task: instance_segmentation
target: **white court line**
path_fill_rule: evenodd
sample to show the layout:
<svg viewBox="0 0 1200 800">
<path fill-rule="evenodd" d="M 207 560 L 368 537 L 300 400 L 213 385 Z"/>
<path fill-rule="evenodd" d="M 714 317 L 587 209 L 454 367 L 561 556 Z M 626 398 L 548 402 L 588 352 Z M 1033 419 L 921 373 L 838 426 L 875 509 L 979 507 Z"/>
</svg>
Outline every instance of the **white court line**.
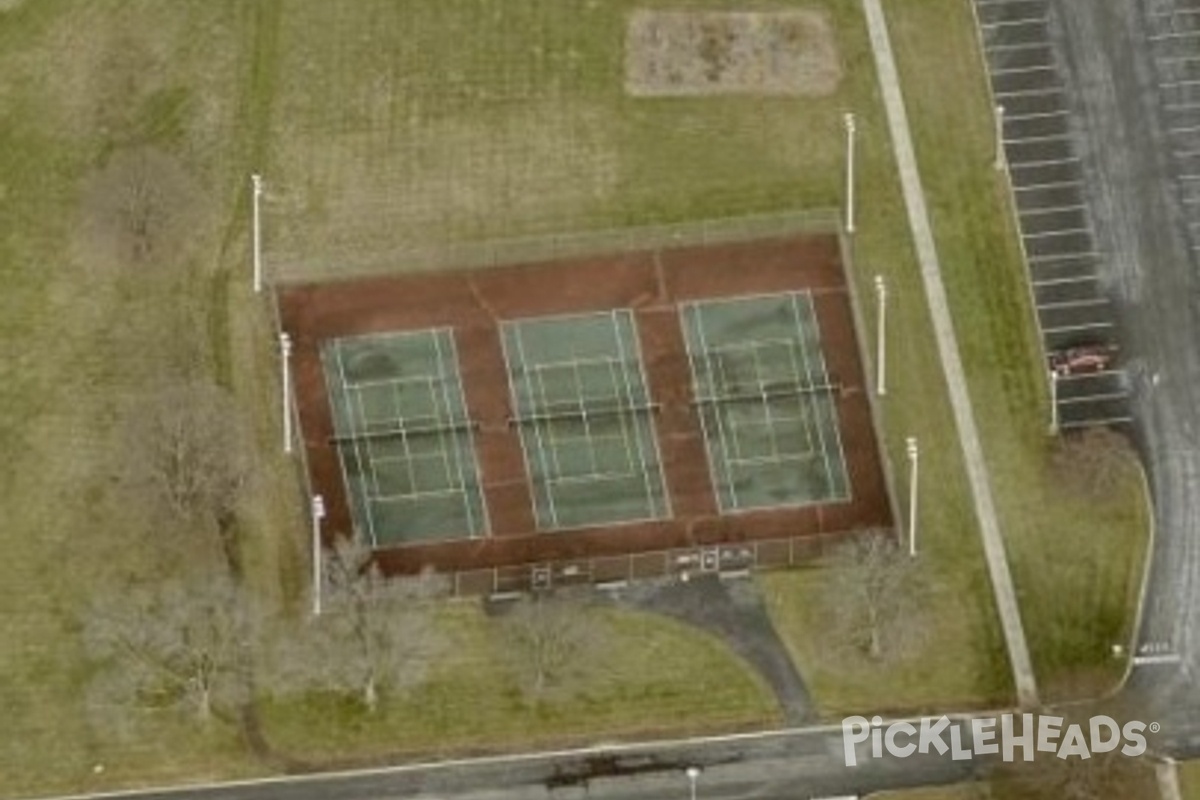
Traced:
<svg viewBox="0 0 1200 800">
<path fill-rule="evenodd" d="M 1109 321 L 1099 321 L 1095 322 L 1055 327 L 1043 327 L 1043 333 L 1050 334 L 1088 330 L 1109 329 L 1114 327 L 1114 323 Z"/>
<path fill-rule="evenodd" d="M 1016 145 L 1056 141 L 1073 141 L 1073 134 L 1068 133 L 1021 137 L 1017 138 L 1007 138 L 1003 139 L 1004 145 Z"/>
<path fill-rule="evenodd" d="M 525 456 L 531 484 L 536 485 L 539 471 L 551 519 L 551 528 L 558 528 L 558 517 L 550 484 L 551 476 L 546 449 L 541 437 L 540 427 L 535 421 L 533 425 L 534 443 L 539 469 L 535 469 L 535 464 L 525 446 L 526 436 L 524 430 L 517 431 Z M 536 405 L 536 399 L 532 396 L 533 386 L 529 376 L 530 364 L 526 357 L 521 334 L 520 322 L 504 323 L 512 332 L 529 402 Z M 515 384 L 512 380 L 513 371 L 509 369 L 510 388 L 513 393 L 513 410 L 519 414 L 521 410 L 520 397 L 517 393 Z M 512 363 L 506 348 L 506 363 Z M 502 335 L 502 343 L 506 343 L 508 337 Z M 537 510 L 536 497 L 534 497 L 535 515 Z M 538 527 L 543 529 L 539 522 Z"/>
<path fill-rule="evenodd" d="M 458 432 L 450 432 L 449 448 L 445 439 L 439 436 L 443 451 L 447 481 L 452 483 L 453 477 L 450 473 L 450 449 L 453 448 L 453 457 L 458 483 L 468 524 L 469 534 L 474 539 L 476 535 L 476 524 L 474 512 L 471 506 L 472 497 L 468 489 L 464 469 L 462 452 Z M 451 376 L 446 374 L 445 356 L 441 346 L 441 331 L 434 338 L 438 375 L 442 397 L 446 407 L 446 412 L 452 419 L 453 413 L 451 395 L 447 385 Z M 458 368 L 456 353 L 451 349 L 452 360 L 451 365 L 457 374 Z M 471 434 L 467 433 L 468 446 L 473 458 L 474 456 Z M 453 349 L 453 333 L 450 338 Z M 462 403 L 465 407 L 465 396 Z"/>
<path fill-rule="evenodd" d="M 1038 303 L 1036 308 L 1040 311 L 1052 311 L 1064 309 L 1103 306 L 1107 306 L 1111 303 L 1107 298 L 1102 297 L 1090 299 L 1070 301 L 1066 301 L 1051 303 Z"/>
<path fill-rule="evenodd" d="M 1092 274 L 1083 275 L 1060 278 L 1041 280 L 1035 280 L 1031 282 L 1034 287 L 1044 287 L 1077 283 L 1092 282 L 1100 281 L 1098 275 Z"/>
<path fill-rule="evenodd" d="M 830 456 L 830 451 L 824 433 L 816 395 L 811 395 L 807 401 L 807 407 L 817 432 L 818 440 L 825 466 L 827 483 L 831 489 L 834 477 Z M 820 378 L 820 385 L 828 384 L 828 376 L 823 354 L 820 347 L 818 322 L 810 293 L 804 293 L 805 303 L 808 313 L 806 321 L 812 324 L 809 330 L 817 330 L 815 359 Z M 827 405 L 830 409 L 842 475 L 843 487 L 849 485 L 845 471 L 845 454 L 842 450 L 836 404 L 831 396 Z M 800 358 L 803 362 L 806 378 L 810 386 L 814 385 L 810 355 L 801 338 Z M 798 300 L 799 293 L 792 293 L 791 300 L 792 314 L 799 331 L 805 330 Z M 799 375 L 793 359 L 793 370 Z M 794 354 L 789 350 L 789 356 L 794 358 Z M 824 498 L 825 502 L 833 498 Z"/>
<path fill-rule="evenodd" d="M 1031 216 L 1036 216 L 1049 214 L 1083 210 L 1087 207 L 1081 204 L 1074 205 L 1039 208 L 1024 210 L 1019 210 L 1018 216 L 1022 217 Z"/>
<path fill-rule="evenodd" d="M 1057 86 L 1055 87 L 1048 87 L 1040 89 L 1015 91 L 998 91 L 994 92 L 994 96 L 999 98 L 1032 96 L 1048 96 L 1054 94 L 1063 94 L 1063 86 Z"/>
<path fill-rule="evenodd" d="M 723 470 L 733 510 L 741 509 L 741 505 L 738 501 L 737 491 L 729 459 L 729 442 L 724 426 L 720 409 L 714 409 L 713 413 L 716 423 L 723 464 Z M 711 390 L 715 390 L 715 376 L 714 367 L 704 330 L 703 315 L 703 306 L 696 303 L 693 307 L 695 315 L 695 329 L 698 335 L 701 352 L 705 360 Z M 718 492 L 718 503 L 720 497 Z"/>
<path fill-rule="evenodd" d="M 651 435 L 655 456 L 656 478 L 655 483 L 659 486 L 666 508 L 661 508 L 654 495 L 654 487 L 651 483 L 651 465 L 646 456 L 645 445 L 642 438 L 641 418 L 638 412 L 631 412 L 630 425 L 630 432 L 636 443 L 640 469 L 643 474 L 650 514 L 656 519 L 664 511 L 666 519 L 672 516 L 669 494 L 663 482 L 661 467 L 662 461 L 658 449 L 657 436 L 652 415 L 646 415 L 646 423 Z M 618 318 L 618 310 L 612 310 L 612 318 L 614 333 L 618 346 L 618 352 L 621 359 L 621 370 L 626 398 L 630 408 L 634 408 L 635 402 L 633 387 L 629 372 L 625 367 L 625 344 Z M 642 367 L 640 344 L 637 339 L 637 329 L 631 318 L 633 313 L 624 309 L 622 319 L 630 320 L 630 327 L 635 337 L 632 343 L 633 353 L 637 359 L 643 390 L 649 395 L 649 384 Z M 627 456 L 632 460 L 632 453 L 627 439 L 624 443 Z M 625 422 L 622 418 L 622 430 L 625 431 Z"/>
<path fill-rule="evenodd" d="M 378 539 L 375 531 L 373 516 L 370 505 L 370 496 L 365 487 L 366 477 L 358 437 L 354 437 L 353 442 L 354 457 L 357 462 L 363 485 L 364 503 L 367 519 L 367 530 L 372 542 L 373 546 L 378 547 Z M 349 390 L 344 364 L 341 353 L 343 341 L 339 339 L 333 343 L 334 355 L 343 389 L 343 398 L 347 414 L 353 413 L 350 401 Z M 346 485 L 347 499 L 353 506 L 353 490 L 343 454 L 339 451 L 339 461 Z M 354 426 L 351 422 L 351 434 Z"/>
</svg>

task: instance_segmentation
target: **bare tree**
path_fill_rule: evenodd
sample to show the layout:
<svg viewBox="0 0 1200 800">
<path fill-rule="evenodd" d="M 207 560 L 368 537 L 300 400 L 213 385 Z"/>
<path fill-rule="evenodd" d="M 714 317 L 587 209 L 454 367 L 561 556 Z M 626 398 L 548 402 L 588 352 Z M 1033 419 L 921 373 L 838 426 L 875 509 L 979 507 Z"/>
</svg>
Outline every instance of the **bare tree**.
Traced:
<svg viewBox="0 0 1200 800">
<path fill-rule="evenodd" d="M 843 644 L 873 660 L 879 660 L 903 653 L 919 641 L 924 627 L 919 597 L 920 591 L 914 560 L 897 545 L 894 537 L 883 531 L 872 531 L 850 540 L 835 550 L 830 565 L 838 577 L 830 582 L 823 598 L 826 612 Z"/>
<path fill-rule="evenodd" d="M 84 638 L 89 652 L 100 668 L 91 691 L 93 707 L 111 718 L 113 710 L 179 710 L 189 713 L 202 722 L 209 722 L 217 712 L 229 713 L 248 699 L 247 649 L 259 625 L 255 607 L 227 573 L 201 574 L 187 580 L 172 580 L 154 588 L 138 588 L 104 597 L 89 609 L 83 622 Z"/>
<path fill-rule="evenodd" d="M 177 526 L 189 534 L 201 526 L 217 531 L 227 559 L 234 557 L 234 513 L 251 476 L 251 457 L 248 428 L 234 398 L 222 388 L 204 380 L 184 380 L 160 386 L 128 407 L 118 429 L 117 477 L 136 502 L 149 504 L 160 521 Z"/>
<path fill-rule="evenodd" d="M 433 582 L 425 578 L 387 579 L 372 562 L 369 548 L 342 538 L 326 562 L 327 587 L 323 613 L 293 629 L 275 650 L 276 684 L 281 691 L 329 691 L 356 695 L 368 712 L 376 712 L 383 694 L 398 692 L 424 681 L 430 666 L 444 648 L 436 626 Z"/>
<path fill-rule="evenodd" d="M 156 259 L 178 262 L 186 255 L 188 241 L 206 222 L 199 219 L 204 208 L 200 187 L 176 157 L 152 147 L 137 147 L 118 151 L 87 181 L 83 192 L 81 225 L 83 257 L 94 264 L 98 259 L 105 267 L 137 267 Z"/>
<path fill-rule="evenodd" d="M 537 703 L 553 693 L 563 694 L 588 675 L 595 658 L 602 650 L 608 636 L 605 624 L 592 610 L 588 602 L 579 594 L 561 592 L 557 594 L 540 593 L 520 599 L 511 607 L 504 610 L 500 620 L 501 645 L 516 679 L 528 700 Z"/>
<path fill-rule="evenodd" d="M 1051 456 L 1051 468 L 1059 480 L 1076 493 L 1086 498 L 1097 500 L 1109 499 L 1129 474 L 1136 458 L 1128 440 L 1119 433 L 1105 427 L 1091 427 L 1080 431 L 1068 432 L 1057 441 Z"/>
</svg>

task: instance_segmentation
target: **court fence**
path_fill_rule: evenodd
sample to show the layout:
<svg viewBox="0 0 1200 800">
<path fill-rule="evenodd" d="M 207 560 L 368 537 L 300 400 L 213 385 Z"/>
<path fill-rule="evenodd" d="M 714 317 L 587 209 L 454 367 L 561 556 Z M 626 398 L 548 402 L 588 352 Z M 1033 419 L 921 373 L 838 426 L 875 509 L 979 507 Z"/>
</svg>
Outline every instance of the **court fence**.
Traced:
<svg viewBox="0 0 1200 800">
<path fill-rule="evenodd" d="M 817 208 L 665 224 L 580 231 L 562 234 L 544 234 L 503 239 L 435 244 L 418 244 L 373 254 L 335 252 L 324 254 L 318 259 L 281 252 L 269 253 L 271 279 L 281 284 L 366 277 L 372 275 L 456 268 L 469 269 L 605 255 L 631 253 L 686 246 L 707 246 L 808 233 L 838 233 L 841 229 L 840 211 L 832 208 Z"/>
<path fill-rule="evenodd" d="M 445 574 L 447 590 L 456 597 L 513 595 L 571 585 L 592 585 L 599 589 L 622 587 L 634 581 L 660 579 L 686 580 L 700 575 L 743 576 L 753 570 L 782 569 L 814 561 L 847 539 L 847 532 L 830 532 L 779 538 L 686 547 L 511 566 L 466 570 Z"/>
</svg>

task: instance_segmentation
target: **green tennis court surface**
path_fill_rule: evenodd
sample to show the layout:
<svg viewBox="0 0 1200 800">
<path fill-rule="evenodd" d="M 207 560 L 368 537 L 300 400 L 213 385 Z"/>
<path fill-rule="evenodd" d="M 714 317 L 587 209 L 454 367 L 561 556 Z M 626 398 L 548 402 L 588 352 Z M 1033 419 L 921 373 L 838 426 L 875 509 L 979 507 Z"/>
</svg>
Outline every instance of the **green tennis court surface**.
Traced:
<svg viewBox="0 0 1200 800">
<path fill-rule="evenodd" d="M 723 512 L 809 504 L 848 499 L 849 486 L 838 429 L 835 402 L 839 387 L 830 383 L 821 352 L 818 323 L 808 293 L 788 294 L 687 303 L 681 309 L 695 392 L 719 504 Z"/>
<path fill-rule="evenodd" d="M 651 407 L 631 312 L 620 311 L 504 322 L 503 339 L 515 414 L 533 492 L 538 529 L 549 530 L 667 518 L 670 514 L 651 417 Z"/>
<path fill-rule="evenodd" d="M 352 517 L 358 533 L 378 546 L 483 535 L 487 526 L 471 432 L 463 394 L 452 332 L 446 329 L 339 338 L 324 343 L 322 360 L 331 402 L 336 447 L 349 494 Z"/>
</svg>

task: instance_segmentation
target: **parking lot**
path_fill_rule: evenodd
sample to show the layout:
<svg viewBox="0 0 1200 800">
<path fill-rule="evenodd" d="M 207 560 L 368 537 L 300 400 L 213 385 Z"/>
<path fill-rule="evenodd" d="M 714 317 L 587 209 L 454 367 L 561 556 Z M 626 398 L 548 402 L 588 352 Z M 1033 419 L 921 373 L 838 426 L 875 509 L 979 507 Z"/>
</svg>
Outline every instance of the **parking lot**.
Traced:
<svg viewBox="0 0 1200 800">
<path fill-rule="evenodd" d="M 1041 333 L 1047 352 L 1085 344 L 1116 345 L 1116 315 L 1099 282 L 1097 266 L 1104 254 L 1098 251 L 1083 184 L 1083 173 L 1074 119 L 1050 34 L 1051 0 L 975 0 L 1003 145 L 1003 157 L 997 164 L 1008 168 Z M 1126 375 L 1116 368 L 1094 373 L 1062 376 L 1056 387 L 1059 426 L 1065 429 L 1101 424 L 1122 424 L 1130 421 Z M 1196 194 L 1200 204 L 1200 162 L 1198 158 Z"/>
</svg>

